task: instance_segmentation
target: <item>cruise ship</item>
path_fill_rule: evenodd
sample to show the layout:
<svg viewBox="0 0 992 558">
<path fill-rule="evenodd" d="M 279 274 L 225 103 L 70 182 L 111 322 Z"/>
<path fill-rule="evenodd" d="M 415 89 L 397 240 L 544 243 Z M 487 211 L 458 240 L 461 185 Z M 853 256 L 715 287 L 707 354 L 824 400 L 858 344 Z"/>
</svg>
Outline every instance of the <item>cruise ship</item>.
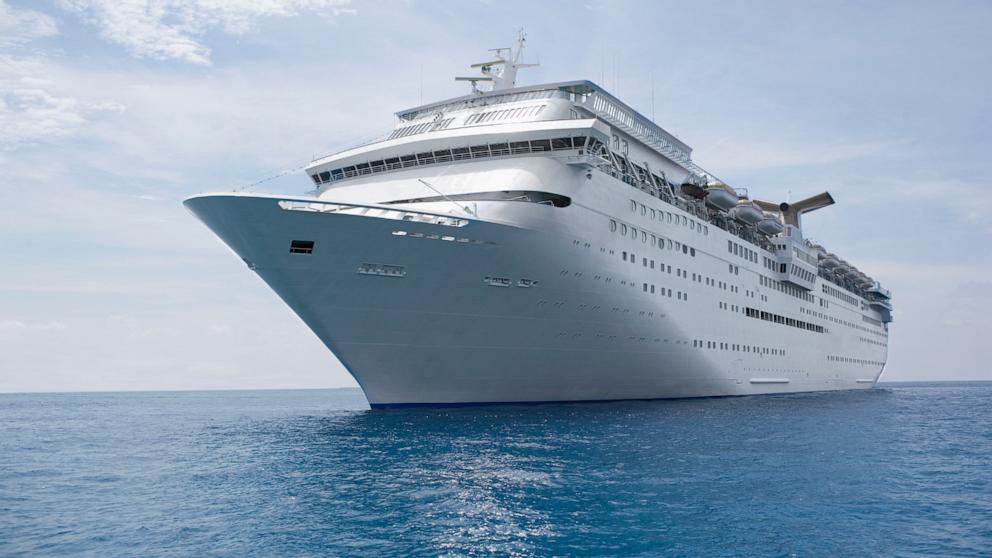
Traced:
<svg viewBox="0 0 992 558">
<path fill-rule="evenodd" d="M 467 95 L 398 112 L 396 128 L 384 139 L 314 160 L 305 169 L 314 190 L 299 196 L 236 192 L 199 194 L 183 203 L 246 263 L 312 330 L 358 382 L 372 408 L 422 405 L 629 400 L 871 389 L 884 369 L 892 311 L 890 291 L 843 259 L 803 236 L 802 216 L 835 203 L 826 192 L 792 203 L 765 202 L 730 186 L 693 162 L 691 147 L 589 80 L 517 87 L 524 38 L 513 49 L 496 49 L 490 60 L 473 66 L 479 75 L 459 78 L 472 88 Z"/>
</svg>

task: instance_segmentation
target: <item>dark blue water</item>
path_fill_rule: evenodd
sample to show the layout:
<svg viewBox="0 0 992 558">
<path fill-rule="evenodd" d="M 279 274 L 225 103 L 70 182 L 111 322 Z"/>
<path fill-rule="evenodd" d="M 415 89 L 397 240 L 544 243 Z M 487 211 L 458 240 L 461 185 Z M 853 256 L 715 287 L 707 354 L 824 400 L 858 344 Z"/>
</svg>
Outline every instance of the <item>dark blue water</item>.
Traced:
<svg viewBox="0 0 992 558">
<path fill-rule="evenodd" d="M 0 395 L 0 555 L 182 555 L 186 556 L 411 555 L 867 556 L 888 555 L 992 556 L 992 383 L 894 385 L 868 392 L 610 404 L 368 411 L 358 390 L 320 391 Z"/>
</svg>

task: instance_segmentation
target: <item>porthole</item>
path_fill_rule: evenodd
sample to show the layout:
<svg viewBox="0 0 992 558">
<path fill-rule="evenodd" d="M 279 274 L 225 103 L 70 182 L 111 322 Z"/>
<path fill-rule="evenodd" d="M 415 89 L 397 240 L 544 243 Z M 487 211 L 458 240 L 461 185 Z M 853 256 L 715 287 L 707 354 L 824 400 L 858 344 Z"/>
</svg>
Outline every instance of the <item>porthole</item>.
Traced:
<svg viewBox="0 0 992 558">
<path fill-rule="evenodd" d="M 624 237 L 625 236 L 627 235 L 628 228 L 626 224 L 621 224 L 621 233 Z"/>
<path fill-rule="evenodd" d="M 617 228 L 617 224 L 615 220 L 610 220 L 610 231 L 612 232 L 616 232 Z"/>
</svg>

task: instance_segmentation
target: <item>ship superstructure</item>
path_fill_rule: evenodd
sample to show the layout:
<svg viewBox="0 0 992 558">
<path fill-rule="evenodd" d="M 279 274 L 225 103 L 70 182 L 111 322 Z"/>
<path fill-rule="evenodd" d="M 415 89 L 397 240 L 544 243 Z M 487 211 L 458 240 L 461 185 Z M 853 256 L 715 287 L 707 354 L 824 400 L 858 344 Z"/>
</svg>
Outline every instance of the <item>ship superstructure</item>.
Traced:
<svg viewBox="0 0 992 558">
<path fill-rule="evenodd" d="M 876 281 L 802 235 L 801 215 L 834 203 L 828 192 L 794 203 L 769 203 L 732 188 L 692 162 L 692 148 L 590 81 L 517 87 L 523 37 L 516 50 L 498 49 L 494 60 L 478 64 L 470 95 L 400 111 L 395 129 L 383 140 L 315 160 L 306 169 L 315 191 L 305 196 L 228 193 L 196 195 L 184 203 L 219 236 L 303 319 L 357 380 L 373 407 L 397 405 L 643 399 L 871 388 L 886 364 L 892 295 Z"/>
</svg>

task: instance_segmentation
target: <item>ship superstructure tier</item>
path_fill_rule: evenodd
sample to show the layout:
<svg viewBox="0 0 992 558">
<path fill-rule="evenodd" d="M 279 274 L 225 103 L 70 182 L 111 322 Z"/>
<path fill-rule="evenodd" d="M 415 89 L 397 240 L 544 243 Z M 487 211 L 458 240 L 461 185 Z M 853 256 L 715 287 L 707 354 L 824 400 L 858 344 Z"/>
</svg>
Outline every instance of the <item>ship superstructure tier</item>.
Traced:
<svg viewBox="0 0 992 558">
<path fill-rule="evenodd" d="M 395 129 L 385 139 L 315 160 L 306 169 L 315 191 L 306 197 L 234 193 L 195 195 L 185 204 L 216 233 L 302 318 L 358 381 L 373 407 L 397 405 L 643 399 L 871 388 L 886 362 L 892 295 L 875 280 L 802 235 L 801 215 L 834 203 L 828 192 L 792 204 L 754 200 L 693 163 L 690 147 L 589 80 L 520 87 L 514 84 L 520 51 L 484 64 L 470 95 L 401 111 Z M 478 81 L 494 83 L 490 91 L 480 91 Z"/>
</svg>

